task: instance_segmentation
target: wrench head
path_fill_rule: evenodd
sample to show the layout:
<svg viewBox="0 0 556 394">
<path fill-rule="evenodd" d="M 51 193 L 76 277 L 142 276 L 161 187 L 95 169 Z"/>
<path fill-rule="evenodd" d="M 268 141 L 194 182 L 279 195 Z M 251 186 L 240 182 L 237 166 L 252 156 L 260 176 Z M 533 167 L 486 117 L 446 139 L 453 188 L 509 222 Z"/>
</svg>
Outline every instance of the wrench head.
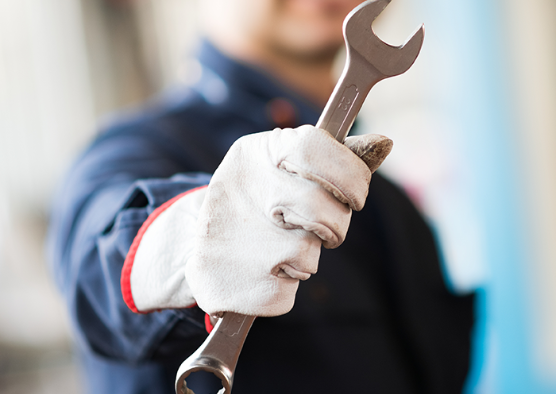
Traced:
<svg viewBox="0 0 556 394">
<path fill-rule="evenodd" d="M 349 13 L 344 22 L 343 29 L 345 39 L 348 52 L 356 52 L 360 55 L 385 78 L 399 75 L 407 71 L 414 63 L 421 49 L 424 38 L 424 27 L 422 24 L 413 35 L 401 46 L 393 46 L 386 43 L 376 36 L 372 28 L 372 23 L 385 8 L 389 4 L 391 0 L 369 0 L 361 4 Z"/>
</svg>

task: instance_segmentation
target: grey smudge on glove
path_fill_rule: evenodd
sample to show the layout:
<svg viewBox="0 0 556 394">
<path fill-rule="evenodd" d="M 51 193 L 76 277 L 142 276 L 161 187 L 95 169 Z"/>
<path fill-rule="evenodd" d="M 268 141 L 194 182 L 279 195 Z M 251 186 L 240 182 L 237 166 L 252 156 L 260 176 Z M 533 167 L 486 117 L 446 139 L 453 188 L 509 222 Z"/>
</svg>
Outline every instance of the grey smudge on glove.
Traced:
<svg viewBox="0 0 556 394">
<path fill-rule="evenodd" d="M 376 134 L 366 134 L 357 136 L 347 137 L 344 143 L 347 147 L 357 155 L 365 162 L 372 173 L 374 173 L 391 151 L 393 146 L 393 141 L 384 136 Z"/>
</svg>

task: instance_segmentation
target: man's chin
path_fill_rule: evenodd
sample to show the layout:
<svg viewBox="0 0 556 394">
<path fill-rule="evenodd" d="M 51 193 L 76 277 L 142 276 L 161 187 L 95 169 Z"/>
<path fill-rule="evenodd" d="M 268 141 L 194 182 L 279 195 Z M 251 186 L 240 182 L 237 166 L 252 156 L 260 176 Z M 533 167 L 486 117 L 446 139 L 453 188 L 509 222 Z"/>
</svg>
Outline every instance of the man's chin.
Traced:
<svg viewBox="0 0 556 394">
<path fill-rule="evenodd" d="M 323 42 L 322 38 L 316 38 L 312 40 L 306 38 L 302 40 L 283 40 L 280 42 L 275 42 L 272 48 L 278 54 L 300 63 L 319 63 L 332 61 L 336 56 L 340 48 L 343 48 L 343 41 L 339 42 Z"/>
</svg>

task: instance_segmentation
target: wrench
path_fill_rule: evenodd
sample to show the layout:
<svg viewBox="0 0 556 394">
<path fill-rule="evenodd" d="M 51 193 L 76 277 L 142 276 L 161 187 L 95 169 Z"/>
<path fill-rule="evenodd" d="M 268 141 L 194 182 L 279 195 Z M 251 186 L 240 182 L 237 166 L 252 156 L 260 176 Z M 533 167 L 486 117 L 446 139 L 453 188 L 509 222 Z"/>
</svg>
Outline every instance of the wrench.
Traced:
<svg viewBox="0 0 556 394">
<path fill-rule="evenodd" d="M 403 45 L 396 47 L 389 45 L 378 38 L 372 30 L 371 24 L 392 0 L 375 0 L 365 2 L 356 7 L 345 19 L 343 29 L 347 53 L 346 63 L 342 74 L 317 123 L 316 127 L 326 130 L 336 138 L 339 142 L 343 143 L 371 88 L 381 80 L 401 74 L 407 71 L 415 61 L 420 51 L 424 37 L 424 25 L 420 26 L 410 39 Z"/>
<path fill-rule="evenodd" d="M 340 142 L 343 143 L 370 90 L 378 81 L 404 73 L 409 69 L 419 54 L 424 38 L 424 25 L 420 26 L 410 39 L 403 45 L 396 47 L 385 43 L 374 34 L 371 27 L 372 23 L 392 0 L 367 0 L 348 13 L 343 25 L 343 32 L 346 44 L 347 54 L 346 63 L 342 74 L 315 127 L 326 130 Z M 235 368 L 245 340 L 256 316 L 248 316 L 230 312 L 225 312 L 201 347 L 182 363 L 176 375 L 176 394 L 196 394 L 187 385 L 186 379 L 190 374 L 200 370 L 212 373 L 221 381 L 223 388 L 216 394 L 231 394 Z M 371 157 L 376 163 L 375 170 L 386 155 L 378 157 L 385 148 L 381 144 L 390 144 L 390 140 L 385 139 L 375 148 L 377 156 Z"/>
</svg>

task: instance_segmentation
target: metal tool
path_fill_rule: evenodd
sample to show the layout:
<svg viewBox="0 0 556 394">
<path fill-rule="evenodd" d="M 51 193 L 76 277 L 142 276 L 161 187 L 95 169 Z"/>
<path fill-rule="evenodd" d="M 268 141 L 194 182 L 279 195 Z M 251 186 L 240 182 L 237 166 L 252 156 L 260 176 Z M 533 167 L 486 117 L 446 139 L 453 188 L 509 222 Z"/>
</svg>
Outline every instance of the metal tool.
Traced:
<svg viewBox="0 0 556 394">
<path fill-rule="evenodd" d="M 397 47 L 392 46 L 382 41 L 374 34 L 371 24 L 392 0 L 376 0 L 364 2 L 353 10 L 346 18 L 343 26 L 347 52 L 346 63 L 342 74 L 316 126 L 329 132 L 340 142 L 344 141 L 371 88 L 381 80 L 401 74 L 407 71 L 415 61 L 420 51 L 424 37 L 424 26 L 422 25 L 406 43 Z"/>
<path fill-rule="evenodd" d="M 190 374 L 201 370 L 213 373 L 216 377 L 220 379 L 223 387 L 217 394 L 230 394 L 232 386 L 235 367 L 246 337 L 254 321 L 255 316 L 248 316 L 231 312 L 226 312 L 218 321 L 211 332 L 209 336 L 199 348 L 187 359 L 183 362 L 177 372 L 176 389 L 176 394 L 195 394 L 192 390 L 187 387 L 186 379 Z"/>
<path fill-rule="evenodd" d="M 344 22 L 343 31 L 347 49 L 347 57 L 344 70 L 316 126 L 327 131 L 339 141 L 343 143 L 367 95 L 373 86 L 381 80 L 404 73 L 412 66 L 420 51 L 424 37 L 424 26 L 420 27 L 406 43 L 397 47 L 385 43 L 374 34 L 371 24 L 392 0 L 369 0 L 361 4 L 349 13 Z M 225 312 L 201 347 L 182 363 L 177 373 L 176 394 L 196 394 L 187 387 L 186 379 L 190 374 L 201 370 L 210 372 L 220 379 L 223 387 L 217 394 L 231 394 L 235 368 L 246 337 L 256 317 L 229 312 Z"/>
</svg>

